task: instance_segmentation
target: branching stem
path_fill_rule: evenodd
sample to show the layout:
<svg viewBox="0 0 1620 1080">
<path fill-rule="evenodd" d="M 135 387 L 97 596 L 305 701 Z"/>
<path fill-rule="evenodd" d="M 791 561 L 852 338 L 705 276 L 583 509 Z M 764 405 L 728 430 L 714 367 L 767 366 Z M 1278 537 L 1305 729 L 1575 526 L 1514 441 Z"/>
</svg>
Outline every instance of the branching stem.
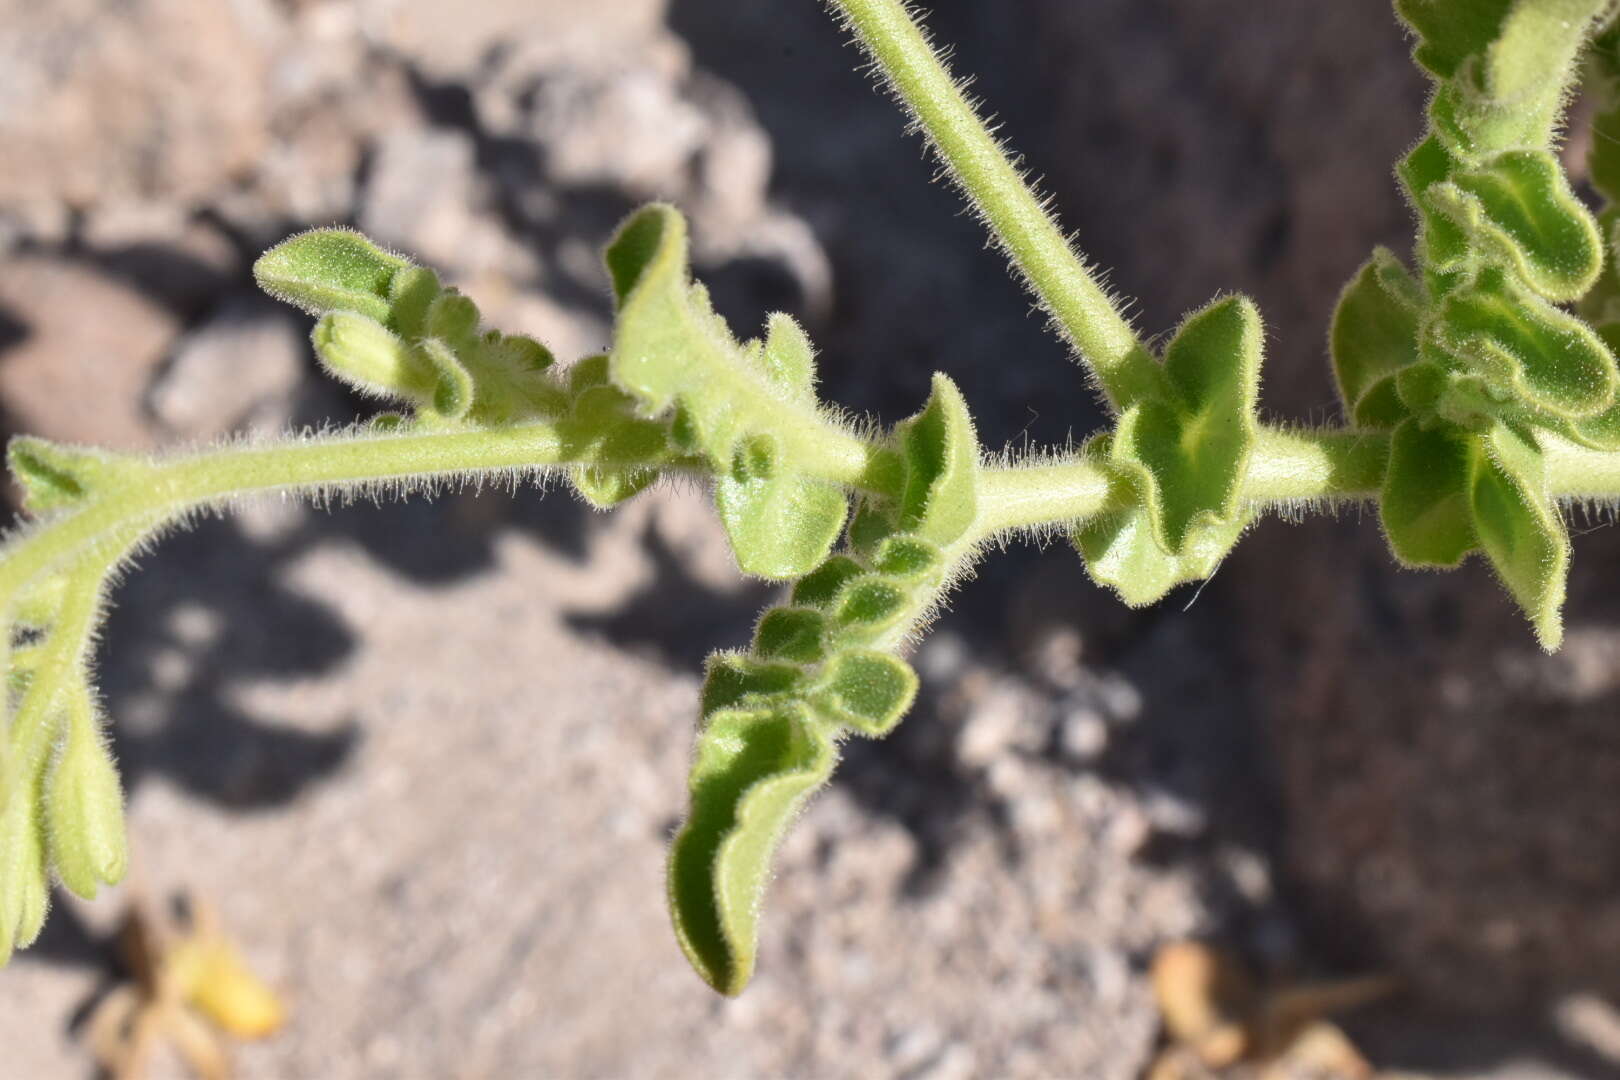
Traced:
<svg viewBox="0 0 1620 1080">
<path fill-rule="evenodd" d="M 1009 156 L 980 117 L 901 0 L 831 0 L 939 154 L 959 186 L 980 213 L 1018 271 L 1094 375 L 1112 405 L 1128 402 L 1153 385 L 1160 373 L 1137 334 Z"/>
</svg>

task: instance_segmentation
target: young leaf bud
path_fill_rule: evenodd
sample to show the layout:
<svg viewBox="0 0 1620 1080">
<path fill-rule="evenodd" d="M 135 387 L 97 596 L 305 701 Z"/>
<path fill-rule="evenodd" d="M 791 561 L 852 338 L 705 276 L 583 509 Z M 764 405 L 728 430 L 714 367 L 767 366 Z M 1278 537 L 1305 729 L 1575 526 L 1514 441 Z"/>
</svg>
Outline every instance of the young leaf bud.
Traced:
<svg viewBox="0 0 1620 1080">
<path fill-rule="evenodd" d="M 102 884 L 114 885 L 123 878 L 127 863 L 122 793 L 117 772 L 86 694 L 81 688 L 68 724 L 65 738 L 47 779 L 46 820 L 50 860 L 58 877 L 69 890 L 86 899 L 94 898 Z"/>
<path fill-rule="evenodd" d="M 7 463 L 11 473 L 23 490 L 25 506 L 31 512 L 37 514 L 78 504 L 99 488 L 115 483 L 138 468 L 140 463 L 100 451 L 62 445 L 31 436 L 18 436 L 7 445 Z"/>
<path fill-rule="evenodd" d="M 431 366 L 404 341 L 376 320 L 368 316 L 345 311 L 325 315 L 313 330 L 312 341 L 320 360 L 331 374 L 364 393 L 421 401 L 431 397 L 435 383 Z"/>
</svg>

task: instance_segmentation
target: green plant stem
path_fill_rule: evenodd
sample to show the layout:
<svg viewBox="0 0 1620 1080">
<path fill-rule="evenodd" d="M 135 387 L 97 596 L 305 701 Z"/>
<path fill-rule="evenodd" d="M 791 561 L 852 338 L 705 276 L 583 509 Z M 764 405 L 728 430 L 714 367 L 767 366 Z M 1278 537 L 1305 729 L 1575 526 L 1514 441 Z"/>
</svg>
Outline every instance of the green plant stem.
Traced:
<svg viewBox="0 0 1620 1080">
<path fill-rule="evenodd" d="M 53 571 L 133 520 L 148 524 L 126 543 L 113 544 L 115 559 L 142 535 L 192 508 L 241 496 L 286 490 L 362 489 L 402 482 L 563 466 L 587 460 L 548 424 L 537 423 L 485 430 L 421 431 L 382 435 L 363 434 L 283 445 L 231 447 L 158 462 L 150 467 L 150 475 L 120 486 L 71 515 L 53 519 L 17 539 L 0 563 L 0 607 L 37 576 Z M 851 439 L 854 448 L 841 443 L 816 465 L 824 467 L 827 479 L 891 495 L 901 481 L 899 459 L 892 450 Z M 587 462 L 603 469 L 646 467 L 642 460 L 612 461 L 593 451 Z"/>
<path fill-rule="evenodd" d="M 1118 408 L 1155 384 L 1160 371 L 1128 321 L 979 116 L 928 41 L 923 30 L 899 0 L 832 0 L 900 99 L 929 138 L 964 193 L 977 208 L 1019 272 L 1095 376 L 1109 402 Z"/>
<path fill-rule="evenodd" d="M 120 531 L 120 543 L 107 545 L 118 553 L 103 552 L 76 565 L 56 623 L 43 648 L 43 654 L 14 717 L 10 734 L 13 776 L 25 783 L 35 783 L 52 747 L 59 701 L 51 689 L 63 687 L 85 663 L 85 656 L 93 641 L 93 629 L 98 620 L 105 577 L 129 546 L 138 540 L 139 531 L 127 526 Z"/>
<path fill-rule="evenodd" d="M 1242 492 L 1246 501 L 1267 506 L 1303 502 L 1359 500 L 1375 497 L 1382 483 L 1390 444 L 1386 434 L 1342 429 L 1296 430 L 1262 428 L 1246 470 Z M 1130 495 L 1110 490 L 1108 475 L 1099 465 L 1082 456 L 1065 461 L 1039 465 L 986 468 L 980 478 L 978 539 L 1021 528 L 1035 528 L 1060 523 L 1077 524 L 1097 514 L 1127 505 Z M 1611 463 L 1612 497 L 1620 494 L 1620 463 Z"/>
<path fill-rule="evenodd" d="M 51 520 L 18 540 L 0 561 L 0 598 L 10 598 L 31 580 L 114 532 L 126 522 L 145 520 L 153 527 L 194 507 L 244 495 L 290 489 L 359 488 L 396 481 L 420 480 L 507 469 L 521 470 L 567 463 L 559 435 L 550 425 L 534 424 L 490 430 L 347 436 L 285 445 L 231 447 L 158 462 L 143 481 L 122 485 L 73 514 Z"/>
<path fill-rule="evenodd" d="M 1543 431 L 1538 433 L 1538 441 L 1542 447 L 1549 489 L 1559 498 L 1609 500 L 1620 499 L 1620 453 L 1588 449 Z"/>
</svg>

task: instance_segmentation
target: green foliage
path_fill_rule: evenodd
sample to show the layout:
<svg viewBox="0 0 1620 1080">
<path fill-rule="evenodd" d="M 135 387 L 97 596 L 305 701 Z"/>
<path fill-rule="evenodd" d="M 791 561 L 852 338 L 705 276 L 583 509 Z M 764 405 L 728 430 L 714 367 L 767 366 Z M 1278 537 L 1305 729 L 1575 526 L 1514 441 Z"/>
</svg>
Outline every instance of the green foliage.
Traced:
<svg viewBox="0 0 1620 1080">
<path fill-rule="evenodd" d="M 947 375 L 935 375 L 924 407 L 892 427 L 856 424 L 817 397 L 815 349 L 788 315 L 768 315 L 761 339 L 740 341 L 690 275 L 686 223 L 672 206 L 650 205 L 625 221 L 604 255 L 617 310 L 611 350 L 562 365 L 535 339 L 485 327 L 477 305 L 434 274 L 348 230 L 320 229 L 289 238 L 255 264 L 261 286 L 315 316 L 312 344 L 328 374 L 398 409 L 349 431 L 146 458 L 14 438 L 7 456 L 30 518 L 0 546 L 0 609 L 8 688 L 0 734 L 0 959 L 38 935 L 53 879 L 83 897 L 120 878 L 127 862 L 119 785 L 88 670 L 108 579 L 140 544 L 195 513 L 256 492 L 350 492 L 491 475 L 564 476 L 590 505 L 611 508 L 671 474 L 707 481 L 740 569 L 784 585 L 784 598 L 760 617 L 747 649 L 713 653 L 702 690 L 687 817 L 671 848 L 667 892 L 678 942 L 699 974 L 722 993 L 737 994 L 751 978 L 773 857 L 789 824 L 831 777 L 844 739 L 888 735 L 917 698 L 918 678 L 903 656 L 946 595 L 990 543 L 1020 532 L 1069 534 L 1093 577 L 1134 606 L 1210 575 L 1265 510 L 1373 498 L 1395 557 L 1406 566 L 1453 567 L 1476 552 L 1488 560 L 1547 648 L 1556 647 L 1570 552 L 1559 499 L 1620 496 L 1619 278 L 1615 248 L 1620 209 L 1587 210 L 1555 154 L 1561 114 L 1584 52 L 1598 106 L 1589 172 L 1604 199 L 1620 199 L 1620 32 L 1599 25 L 1605 0 L 1396 0 L 1397 13 L 1416 37 L 1414 57 L 1434 80 L 1427 132 L 1396 168 L 1419 222 L 1412 267 L 1380 247 L 1343 289 L 1328 338 L 1347 427 L 1300 431 L 1259 421 L 1263 323 L 1249 299 L 1226 295 L 1188 316 L 1156 357 L 975 112 L 902 0 L 830 0 L 1082 363 L 1114 416 L 1077 454 L 985 456 L 967 402 Z"/>
<path fill-rule="evenodd" d="M 1256 437 L 1262 337 L 1258 312 L 1247 298 L 1230 297 L 1215 302 L 1188 317 L 1169 344 L 1155 392 L 1128 403 L 1112 432 L 1093 440 L 1092 453 L 1109 464 L 1124 495 L 1119 509 L 1091 520 L 1077 533 L 1076 542 L 1094 579 L 1115 589 L 1126 603 L 1136 607 L 1159 600 L 1172 586 L 1211 575 L 1252 518 L 1252 511 L 1241 504 L 1241 486 Z"/>
<path fill-rule="evenodd" d="M 1403 160 L 1397 172 L 1419 218 L 1420 287 L 1387 251 L 1379 251 L 1341 296 L 1330 341 L 1345 409 L 1358 424 L 1392 431 L 1391 451 L 1378 507 L 1396 558 L 1412 566 L 1454 566 L 1476 550 L 1486 556 L 1549 650 L 1558 646 L 1569 543 L 1553 490 L 1547 479 L 1545 452 L 1568 442 L 1603 451 L 1620 447 L 1620 376 L 1601 321 L 1595 328 L 1559 306 L 1599 293 L 1580 308 L 1607 316 L 1606 296 L 1616 294 L 1603 228 L 1575 194 L 1555 155 L 1556 130 L 1582 54 L 1610 5 L 1596 0 L 1466 0 L 1457 3 L 1399 0 L 1396 10 L 1420 38 L 1414 56 L 1435 78 L 1430 134 Z M 1597 39 L 1593 65 L 1613 71 L 1612 32 Z M 1593 161 L 1600 189 L 1611 180 L 1607 148 Z"/>
</svg>

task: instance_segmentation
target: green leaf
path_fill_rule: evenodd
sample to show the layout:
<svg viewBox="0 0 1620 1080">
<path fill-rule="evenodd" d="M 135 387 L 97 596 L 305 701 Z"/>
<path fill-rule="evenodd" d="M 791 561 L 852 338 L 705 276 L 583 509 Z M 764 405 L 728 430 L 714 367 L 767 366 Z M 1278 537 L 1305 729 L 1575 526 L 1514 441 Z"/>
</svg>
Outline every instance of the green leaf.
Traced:
<svg viewBox="0 0 1620 1080">
<path fill-rule="evenodd" d="M 413 340 L 425 335 L 428 311 L 443 289 L 438 278 L 432 269 L 410 265 L 395 271 L 388 288 L 389 316 L 387 322 L 388 328 L 408 340 Z"/>
<path fill-rule="evenodd" d="M 1502 153 L 1479 169 L 1455 173 L 1448 182 L 1429 187 L 1425 197 L 1472 238 L 1473 246 L 1512 270 L 1545 299 L 1557 302 L 1576 300 L 1592 286 L 1602 267 L 1602 238 L 1591 215 L 1570 188 L 1562 167 L 1549 150 L 1525 150 Z"/>
<path fill-rule="evenodd" d="M 13 790 L 0 817 L 0 967 L 8 960 L 14 948 L 25 948 L 37 938 L 49 908 L 49 883 L 42 830 L 36 815 L 38 780 L 14 775 L 9 785 Z"/>
<path fill-rule="evenodd" d="M 837 722 L 852 727 L 868 736 L 881 737 L 892 731 L 914 702 L 918 687 L 918 677 L 910 665 L 890 654 L 867 650 L 849 650 L 837 654 L 828 665 L 821 691 L 814 697 L 818 710 Z"/>
<path fill-rule="evenodd" d="M 1417 259 L 1432 287 L 1435 275 L 1449 274 L 1469 261 L 1468 235 L 1428 200 L 1427 191 L 1461 168 L 1439 138 L 1431 134 L 1395 164 L 1395 174 L 1417 214 Z"/>
<path fill-rule="evenodd" d="M 1398 375 L 1388 375 L 1371 384 L 1357 403 L 1352 419 L 1357 427 L 1381 429 L 1393 428 L 1411 414 L 1400 397 L 1398 387 Z"/>
<path fill-rule="evenodd" d="M 1392 417 L 1375 402 L 1368 407 L 1366 420 L 1361 416 L 1361 403 L 1381 381 L 1417 359 L 1418 318 L 1424 306 L 1423 290 L 1391 251 L 1379 246 L 1342 291 L 1330 327 L 1330 346 L 1340 394 L 1347 414 L 1364 426 L 1393 426 Z"/>
<path fill-rule="evenodd" d="M 656 468 L 624 468 L 626 462 L 658 463 L 668 457 L 667 432 L 661 424 L 638 417 L 632 397 L 606 382 L 606 357 L 583 360 L 570 369 L 570 388 L 575 394 L 569 413 L 555 425 L 566 454 L 573 459 L 594 460 L 600 464 L 575 466 L 569 476 L 577 491 L 593 506 L 603 510 L 615 506 L 651 486 L 660 477 Z"/>
<path fill-rule="evenodd" d="M 700 698 L 701 713 L 706 716 L 718 711 L 746 705 L 751 706 L 773 699 L 782 699 L 798 690 L 804 683 L 805 673 L 798 665 L 763 661 L 733 652 L 720 652 L 711 655 L 706 662 L 706 675 Z"/>
<path fill-rule="evenodd" d="M 1084 559 L 1088 575 L 1099 584 L 1114 590 L 1128 607 L 1141 607 L 1157 602 L 1177 585 L 1210 578 L 1253 519 L 1253 512 L 1241 511 L 1232 522 L 1205 522 L 1190 529 L 1179 553 L 1172 556 L 1160 545 L 1146 509 L 1139 506 L 1094 517 L 1073 535 L 1073 541 Z"/>
<path fill-rule="evenodd" d="M 899 502 L 899 528 L 940 546 L 957 540 L 976 521 L 979 449 L 970 414 L 958 388 L 945 374 L 934 374 L 931 397 L 921 412 L 897 425 L 897 438 L 905 465 L 905 482 Z"/>
<path fill-rule="evenodd" d="M 824 640 L 828 625 L 826 617 L 820 610 L 812 608 L 775 608 L 768 611 L 761 619 L 756 629 L 752 650 L 754 654 L 763 658 L 801 664 L 819 663 L 826 657 Z"/>
<path fill-rule="evenodd" d="M 833 605 L 843 588 L 848 582 L 866 572 L 860 563 L 846 555 L 834 555 L 796 583 L 791 594 L 791 601 L 794 605 L 827 608 Z"/>
<path fill-rule="evenodd" d="M 1432 329 L 1435 343 L 1471 371 L 1489 380 L 1503 395 L 1509 395 L 1531 407 L 1572 419 L 1596 415 L 1612 406 L 1620 376 L 1607 346 L 1589 327 L 1493 270 L 1481 273 L 1472 286 L 1452 293 L 1444 302 L 1439 320 Z"/>
<path fill-rule="evenodd" d="M 1156 539 L 1168 554 L 1181 553 L 1196 526 L 1231 521 L 1235 515 L 1241 481 L 1255 437 L 1262 337 L 1259 315 L 1248 298 L 1234 296 L 1218 300 L 1187 318 L 1167 348 L 1164 365 L 1168 394 L 1164 399 L 1140 401 L 1120 416 L 1111 446 L 1117 463 L 1144 466 L 1147 473 L 1138 480 Z"/>
<path fill-rule="evenodd" d="M 427 310 L 424 322 L 424 335 L 439 339 L 458 354 L 467 351 L 477 342 L 481 320 L 481 314 L 475 303 L 468 297 L 452 289 L 446 289 L 435 297 Z"/>
<path fill-rule="evenodd" d="M 879 573 L 910 583 L 931 582 L 943 570 L 943 554 L 935 545 L 911 536 L 900 535 L 887 538 L 878 545 L 873 560 L 873 566 Z"/>
<path fill-rule="evenodd" d="M 411 265 L 407 260 L 379 247 L 360 234 L 348 229 L 322 228 L 298 234 L 273 247 L 255 262 L 253 270 L 256 281 L 269 294 L 319 317 L 333 311 L 358 312 L 384 324 L 389 319 L 391 287 L 394 276 Z"/>
<path fill-rule="evenodd" d="M 472 376 L 457 354 L 446 341 L 432 337 L 421 340 L 415 347 L 416 353 L 426 361 L 432 373 L 433 388 L 430 400 L 432 410 L 445 419 L 459 420 L 467 416 L 474 403 L 476 389 Z"/>
<path fill-rule="evenodd" d="M 1457 55 L 1455 48 L 1448 50 L 1451 73 L 1440 85 L 1430 107 L 1431 122 L 1457 155 L 1473 163 L 1505 150 L 1549 147 L 1573 76 L 1574 65 L 1597 16 L 1608 9 L 1607 0 L 1519 0 L 1503 13 L 1491 40 L 1479 49 L 1477 33 L 1485 30 L 1487 9 L 1471 9 L 1473 32 L 1459 33 L 1455 21 L 1447 28 L 1452 46 L 1474 48 L 1472 54 Z"/>
<path fill-rule="evenodd" d="M 61 882 L 77 896 L 93 900 L 102 885 L 115 885 L 123 878 L 127 865 L 122 793 L 116 768 L 104 739 L 88 688 L 81 683 L 68 693 L 64 736 L 48 774 L 45 824 L 50 862 Z"/>
<path fill-rule="evenodd" d="M 644 415 L 669 415 L 677 444 L 706 458 L 716 474 L 716 502 L 742 570 L 774 581 L 801 577 L 826 558 L 843 527 L 848 503 L 841 487 L 816 475 L 808 465 L 847 448 L 848 433 L 819 412 L 809 394 L 813 371 L 807 342 L 790 320 L 773 319 L 765 345 L 740 346 L 713 311 L 705 291 L 689 279 L 685 222 L 673 208 L 657 204 L 632 215 L 609 246 L 606 259 L 620 305 L 610 369 L 613 382 L 635 396 Z"/>
<path fill-rule="evenodd" d="M 568 410 L 569 394 L 546 374 L 554 364 L 554 358 L 549 349 L 535 339 L 520 335 L 503 335 L 496 331 L 489 331 L 459 354 L 472 376 L 476 388 L 471 416 L 476 423 L 493 426 L 533 417 L 555 418 Z"/>
<path fill-rule="evenodd" d="M 842 531 L 848 508 L 844 491 L 831 483 L 789 472 L 773 435 L 756 435 L 740 442 L 730 471 L 717 478 L 715 488 L 716 507 L 742 571 L 770 580 L 788 580 L 800 577 L 823 560 Z"/>
<path fill-rule="evenodd" d="M 570 470 L 569 479 L 578 494 L 592 507 L 599 510 L 611 509 L 641 493 L 656 483 L 662 475 L 656 470 L 615 471 L 591 466 L 581 466 Z"/>
<path fill-rule="evenodd" d="M 791 316 L 783 313 L 774 313 L 767 318 L 767 333 L 759 358 L 762 368 L 772 381 L 783 388 L 797 401 L 813 407 L 815 403 L 815 350 L 804 330 Z"/>
<path fill-rule="evenodd" d="M 910 613 L 910 597 L 906 588 L 894 580 L 876 575 L 867 575 L 852 580 L 841 591 L 835 605 L 836 634 L 841 642 L 854 643 L 872 642 L 899 626 Z"/>
<path fill-rule="evenodd" d="M 1435 416 L 1448 388 L 1448 372 L 1437 363 L 1425 361 L 1408 365 L 1395 375 L 1395 382 L 1397 393 L 1405 410 L 1425 419 Z"/>
<path fill-rule="evenodd" d="M 420 405 L 431 401 L 437 383 L 432 361 L 373 317 L 350 311 L 338 311 L 323 316 L 312 331 L 312 344 L 323 366 L 330 374 L 359 391 L 373 396 L 402 398 Z"/>
<path fill-rule="evenodd" d="M 1548 490 L 1540 450 L 1529 437 L 1501 423 L 1483 439 L 1484 453 L 1477 456 L 1471 492 L 1472 516 L 1480 544 L 1504 585 L 1530 618 L 1542 647 L 1552 653 L 1562 641 L 1561 610 L 1565 595 L 1570 552 L 1567 531 Z"/>
<path fill-rule="evenodd" d="M 36 515 L 79 505 L 98 494 L 138 482 L 147 466 L 138 460 L 95 449 L 68 446 L 31 436 L 15 436 L 7 445 L 7 466 L 23 492 L 25 509 Z"/>
<path fill-rule="evenodd" d="M 1417 62 L 1440 79 L 1452 77 L 1465 59 L 1482 52 L 1497 36 L 1514 0 L 1396 0 L 1395 9 L 1399 18 L 1419 38 L 1412 54 Z"/>
<path fill-rule="evenodd" d="M 1395 429 L 1391 441 L 1391 453 L 1379 502 L 1380 518 L 1394 554 L 1404 565 L 1415 567 L 1456 567 L 1477 545 L 1469 496 L 1474 460 L 1478 451 L 1477 438 L 1448 424 L 1437 423 L 1425 428 L 1417 419 L 1406 419 Z"/>
<path fill-rule="evenodd" d="M 784 831 L 809 796 L 827 782 L 837 758 L 831 741 L 800 705 L 767 710 L 727 710 L 711 715 L 699 740 L 690 780 L 691 805 L 688 817 L 672 847 L 669 874 L 669 896 L 678 941 L 693 967 L 719 992 L 734 996 L 745 987 L 755 966 L 758 920 L 772 857 Z"/>
</svg>

